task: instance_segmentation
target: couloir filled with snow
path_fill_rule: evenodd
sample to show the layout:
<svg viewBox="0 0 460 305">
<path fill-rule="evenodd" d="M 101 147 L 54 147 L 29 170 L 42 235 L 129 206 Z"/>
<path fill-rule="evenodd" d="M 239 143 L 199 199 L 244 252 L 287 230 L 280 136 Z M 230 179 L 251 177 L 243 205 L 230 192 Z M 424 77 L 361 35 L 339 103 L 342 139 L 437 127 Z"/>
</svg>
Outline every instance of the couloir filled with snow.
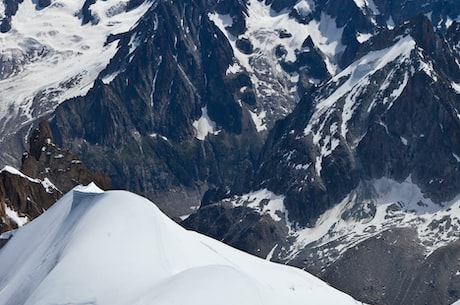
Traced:
<svg viewBox="0 0 460 305">
<path fill-rule="evenodd" d="M 125 191 L 112 191 L 104 192 L 93 185 L 86 187 L 76 187 L 41 216 L 17 231 L 0 253 L 0 304 L 10 305 L 21 304 L 121 304 L 201 304 L 246 304 L 250 305 L 261 304 L 361 304 L 302 270 L 272 263 L 246 254 L 200 234 L 185 230 L 161 213 L 157 207 L 146 199 Z"/>
</svg>

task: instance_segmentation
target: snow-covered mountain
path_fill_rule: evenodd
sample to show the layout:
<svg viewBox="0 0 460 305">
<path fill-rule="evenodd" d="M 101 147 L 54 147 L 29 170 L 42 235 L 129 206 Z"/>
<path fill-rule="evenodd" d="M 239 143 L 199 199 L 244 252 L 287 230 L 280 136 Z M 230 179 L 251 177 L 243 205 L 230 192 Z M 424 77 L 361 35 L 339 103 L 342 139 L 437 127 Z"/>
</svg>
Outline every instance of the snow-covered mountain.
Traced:
<svg viewBox="0 0 460 305">
<path fill-rule="evenodd" d="M 272 263 L 249 255 L 197 233 L 186 231 L 167 217 L 150 201 L 126 191 L 113 191 L 103 192 L 94 185 L 78 187 L 67 194 L 43 215 L 15 232 L 14 236 L 0 252 L 0 304 L 11 305 L 38 304 L 131 304 L 258 304 L 265 305 L 276 304 L 363 304 L 356 301 L 302 270 Z"/>
<path fill-rule="evenodd" d="M 196 229 L 257 255 L 307 268 L 364 301 L 380 304 L 418 304 L 425 299 L 437 304 L 448 304 L 454 301 L 459 290 L 456 271 L 441 269 L 442 264 L 454 267 L 459 254 L 453 247 L 458 242 L 460 179 L 459 116 L 460 99 L 456 86 L 460 79 L 458 54 L 447 40 L 436 34 L 429 19 L 421 15 L 393 29 L 382 30 L 360 46 L 353 62 L 323 85 L 305 95 L 291 115 L 276 124 L 269 136 L 261 153 L 260 166 L 255 175 L 251 192 L 243 194 L 223 194 L 205 202 L 197 212 L 184 222 L 185 226 Z M 428 261 L 439 278 L 432 291 L 421 287 L 432 281 L 425 271 Z M 371 259 L 381 251 L 392 253 L 388 259 L 383 258 L 377 267 Z M 439 260 L 433 258 L 445 255 L 448 250 L 452 258 Z M 409 275 L 404 270 L 413 270 Z"/>
<path fill-rule="evenodd" d="M 151 0 L 147 2 L 126 0 L 98 1 L 71 0 L 47 1 L 27 1 L 5 0 L 0 4 L 0 20 L 2 24 L 2 32 L 0 36 L 1 55 L 0 60 L 0 137 L 3 146 L 14 140 L 15 133 L 26 133 L 32 129 L 31 122 L 51 113 L 60 103 L 72 97 L 85 95 L 92 86 L 99 73 L 105 68 L 117 50 L 117 36 L 128 31 L 145 13 L 152 4 Z M 2 156 L 2 160 L 13 161 L 13 156 Z M 21 132 L 21 127 L 25 129 Z M 40 6 L 49 4 L 45 7 Z"/>
<path fill-rule="evenodd" d="M 454 1 L 407 1 L 389 4 L 378 1 L 325 1 L 321 0 L 281 1 L 203 1 L 187 2 L 110 0 L 102 1 L 3 1 L 2 12 L 3 75 L 0 82 L 4 110 L 0 115 L 4 131 L 0 133 L 6 151 L 0 157 L 9 163 L 19 166 L 17 157 L 26 147 L 24 143 L 32 127 L 28 122 L 46 114 L 55 118 L 51 123 L 58 144 L 66 148 L 71 147 L 90 166 L 100 171 L 109 172 L 116 187 L 126 188 L 154 199 L 169 215 L 178 216 L 189 214 L 208 188 L 232 189 L 239 193 L 250 191 L 245 186 L 257 167 L 259 153 L 266 136 L 277 120 L 288 115 L 303 96 L 326 82 L 353 62 L 360 46 L 382 30 L 390 28 L 419 13 L 429 16 L 440 32 L 455 24 L 459 5 Z M 66 99 L 71 99 L 54 114 L 50 112 Z M 191 166 L 198 159 L 199 167 Z"/>
<path fill-rule="evenodd" d="M 306 268 L 365 302 L 380 304 L 449 304 L 460 298 L 459 253 L 458 241 L 460 178 L 459 114 L 460 79 L 459 2 L 455 0 L 436 1 L 332 0 L 257 0 L 142 1 L 29 1 L 3 0 L 0 41 L 4 41 L 5 49 L 0 87 L 5 94 L 1 159 L 18 164 L 20 153 L 33 128 L 27 123 L 47 113 L 56 146 L 39 144 L 25 160 L 30 166 L 25 176 L 43 182 L 51 156 L 59 156 L 58 146 L 72 150 L 94 171 L 109 173 L 114 185 L 147 196 L 177 222 L 195 212 L 183 224 L 262 257 Z M 58 182 L 59 172 L 74 169 L 69 152 L 69 167 L 56 166 L 53 175 Z"/>
</svg>

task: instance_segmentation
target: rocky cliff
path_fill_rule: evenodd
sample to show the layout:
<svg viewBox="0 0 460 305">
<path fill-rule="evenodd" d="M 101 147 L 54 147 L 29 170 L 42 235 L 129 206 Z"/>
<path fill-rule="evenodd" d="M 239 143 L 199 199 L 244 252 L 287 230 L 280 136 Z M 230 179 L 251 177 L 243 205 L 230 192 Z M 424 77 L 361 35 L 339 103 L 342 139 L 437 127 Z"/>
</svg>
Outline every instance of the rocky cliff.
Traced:
<svg viewBox="0 0 460 305">
<path fill-rule="evenodd" d="M 14 229 L 39 216 L 63 195 L 77 185 L 86 185 L 93 181 L 102 188 L 111 189 L 111 182 L 108 176 L 90 171 L 73 152 L 59 148 L 53 142 L 53 137 L 48 123 L 44 120 L 38 128 L 33 131 L 29 140 L 30 146 L 29 151 L 24 153 L 20 171 L 8 166 L 2 169 L 0 173 L 0 231 L 4 232 Z"/>
</svg>

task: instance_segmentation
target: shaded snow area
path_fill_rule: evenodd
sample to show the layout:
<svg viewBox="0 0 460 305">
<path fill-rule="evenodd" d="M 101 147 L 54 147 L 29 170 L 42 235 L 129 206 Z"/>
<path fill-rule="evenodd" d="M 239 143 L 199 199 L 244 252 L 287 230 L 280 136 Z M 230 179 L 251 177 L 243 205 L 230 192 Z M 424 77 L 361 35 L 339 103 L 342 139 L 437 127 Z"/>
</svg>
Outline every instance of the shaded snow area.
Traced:
<svg viewBox="0 0 460 305">
<path fill-rule="evenodd" d="M 370 237 L 377 236 L 384 231 L 393 228 L 412 228 L 416 230 L 421 244 L 425 247 L 427 256 L 435 250 L 459 239 L 458 232 L 460 228 L 460 196 L 451 201 L 440 204 L 435 204 L 429 199 L 425 198 L 418 186 L 411 181 L 409 176 L 405 181 L 401 183 L 385 178 L 369 182 L 369 185 L 362 185 L 350 194 L 338 205 L 324 213 L 317 221 L 314 227 L 295 231 L 292 235 L 295 237 L 296 241 L 286 255 L 287 258 L 293 258 L 306 247 L 321 249 L 320 254 L 323 260 L 331 262 L 347 250 Z"/>
<path fill-rule="evenodd" d="M 207 107 L 203 107 L 202 109 L 201 107 L 202 115 L 198 120 L 197 120 L 192 123 L 192 126 L 195 128 L 196 132 L 196 138 L 201 141 L 205 140 L 206 136 L 209 134 L 217 135 L 220 131 L 216 129 L 216 123 L 209 118 L 207 111 Z"/>
<path fill-rule="evenodd" d="M 104 69 L 117 50 L 117 41 L 105 45 L 108 35 L 127 32 L 147 10 L 153 4 L 149 1 L 130 11 L 126 12 L 128 0 L 116 0 L 98 1 L 89 8 L 94 21 L 82 25 L 82 10 L 85 0 L 66 0 L 52 1 L 51 5 L 45 8 L 37 8 L 36 1 L 27 0 L 19 4 L 19 8 L 12 20 L 12 28 L 9 32 L 0 34 L 1 51 L 0 64 L 0 123 L 0 139 L 2 139 L 20 124 L 28 121 L 52 110 L 60 103 L 69 98 L 85 94 L 91 87 L 98 74 Z M 12 126 L 8 127 L 9 122 Z"/>
<path fill-rule="evenodd" d="M 233 49 L 237 62 L 227 68 L 227 74 L 235 73 L 244 69 L 251 73 L 251 78 L 259 102 L 256 113 L 252 116 L 259 132 L 267 129 L 266 125 L 267 120 L 280 118 L 288 114 L 294 107 L 296 96 L 296 85 L 299 78 L 297 73 L 287 73 L 281 66 L 281 61 L 295 63 L 298 54 L 311 52 L 308 48 L 302 45 L 309 35 L 316 47 L 324 54 L 324 58 L 327 68 L 333 76 L 338 70 L 336 59 L 338 54 L 344 51 L 345 47 L 340 43 L 342 36 L 343 28 L 337 28 L 335 19 L 326 14 L 322 13 L 319 21 L 314 19 L 307 24 L 300 23 L 290 16 L 288 10 L 277 13 L 262 1 L 252 0 L 247 2 L 248 11 L 246 19 L 246 32 L 236 37 L 225 29 L 234 23 L 229 15 L 209 14 L 209 17 L 227 37 Z M 314 7 L 313 1 L 304 0 L 298 2 L 294 7 L 300 14 L 309 15 Z M 237 48 L 237 40 L 247 40 L 252 46 L 253 52 L 244 52 Z M 277 50 L 284 49 L 286 54 L 277 56 Z M 275 102 L 280 104 L 274 107 L 270 104 Z"/>
<path fill-rule="evenodd" d="M 132 305 L 151 304 L 243 305 L 306 304 L 336 305 L 361 304 L 300 269 L 272 263 L 249 255 L 200 234 L 185 230 L 161 213 L 157 207 L 146 199 L 125 191 L 113 191 L 103 192 L 93 185 L 87 188 L 79 187 L 68 193 L 41 216 L 19 230 L 0 252 L 0 304 L 31 304 L 35 305 L 54 304 Z"/>
</svg>

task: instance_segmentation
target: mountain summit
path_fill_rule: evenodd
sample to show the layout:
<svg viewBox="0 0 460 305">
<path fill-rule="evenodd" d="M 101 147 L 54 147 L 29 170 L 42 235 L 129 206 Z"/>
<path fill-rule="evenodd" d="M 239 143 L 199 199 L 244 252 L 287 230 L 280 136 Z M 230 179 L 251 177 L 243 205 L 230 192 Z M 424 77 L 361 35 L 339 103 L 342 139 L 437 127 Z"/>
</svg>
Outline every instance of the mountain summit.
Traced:
<svg viewBox="0 0 460 305">
<path fill-rule="evenodd" d="M 161 213 L 153 203 L 134 194 L 122 191 L 102 191 L 93 184 L 86 187 L 78 187 L 67 194 L 41 216 L 18 230 L 0 253 L 0 304 L 10 305 L 23 304 L 108 304 L 112 305 L 157 304 L 262 304 L 305 304 L 306 299 L 311 304 L 361 304 L 303 271 L 290 267 L 274 264 L 241 252 L 202 235 L 185 230 Z"/>
</svg>

